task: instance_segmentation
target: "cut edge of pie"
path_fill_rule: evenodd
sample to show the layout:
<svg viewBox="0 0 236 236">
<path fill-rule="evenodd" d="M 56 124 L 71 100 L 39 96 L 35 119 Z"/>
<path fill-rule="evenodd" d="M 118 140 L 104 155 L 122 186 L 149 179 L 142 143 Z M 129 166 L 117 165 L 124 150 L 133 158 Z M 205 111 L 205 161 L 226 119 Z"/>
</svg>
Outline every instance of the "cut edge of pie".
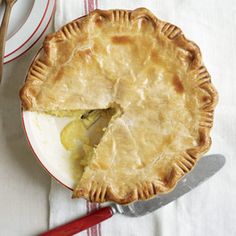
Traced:
<svg viewBox="0 0 236 236">
<path fill-rule="evenodd" d="M 213 117 L 214 109 L 217 103 L 218 98 L 217 93 L 211 82 L 210 76 L 202 62 L 200 50 L 196 44 L 186 39 L 182 32 L 178 27 L 160 20 L 148 10 L 144 8 L 139 8 L 133 11 L 123 10 L 95 10 L 88 15 L 75 20 L 64 26 L 58 31 L 46 37 L 43 47 L 43 55 L 38 59 L 33 62 L 24 85 L 20 92 L 20 97 L 22 102 L 22 106 L 24 110 L 44 112 L 48 112 L 34 105 L 37 103 L 36 99 L 41 90 L 41 86 L 46 78 L 51 72 L 57 57 L 58 44 L 68 41 L 79 34 L 83 34 L 83 28 L 88 26 L 92 20 L 97 28 L 106 21 L 117 22 L 124 25 L 130 22 L 139 21 L 140 27 L 153 27 L 154 34 L 163 36 L 169 44 L 170 40 L 174 46 L 180 48 L 188 53 L 191 63 L 189 63 L 189 69 L 196 79 L 196 87 L 208 95 L 201 97 L 201 107 L 199 108 L 201 115 L 198 130 L 199 135 L 198 146 L 183 151 L 174 164 L 168 176 L 164 176 L 162 180 L 148 181 L 141 182 L 124 195 L 114 192 L 112 186 L 102 185 L 95 181 L 89 182 L 75 188 L 73 197 L 83 197 L 93 202 L 98 202 L 113 201 L 122 204 L 126 204 L 138 200 L 143 200 L 151 198 L 158 194 L 166 193 L 172 190 L 180 179 L 182 177 L 192 169 L 200 157 L 209 149 L 211 142 L 210 134 L 209 133 L 213 123 Z M 119 38 L 123 43 L 125 43 L 126 38 Z M 183 89 L 176 83 L 177 90 Z"/>
</svg>

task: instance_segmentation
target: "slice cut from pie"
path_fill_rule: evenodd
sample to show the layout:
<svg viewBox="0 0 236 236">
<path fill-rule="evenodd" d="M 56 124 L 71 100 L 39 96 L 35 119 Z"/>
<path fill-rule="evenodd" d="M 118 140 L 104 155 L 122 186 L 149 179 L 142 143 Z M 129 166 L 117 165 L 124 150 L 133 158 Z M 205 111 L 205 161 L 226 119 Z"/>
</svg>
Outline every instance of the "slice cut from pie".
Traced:
<svg viewBox="0 0 236 236">
<path fill-rule="evenodd" d="M 202 62 L 200 51 L 196 44 L 186 39 L 179 28 L 156 18 L 148 9 L 140 8 L 133 11 L 123 10 L 96 10 L 86 16 L 71 22 L 63 27 L 57 32 L 45 37 L 42 55 L 33 62 L 24 85 L 20 92 L 23 109 L 31 111 L 42 112 L 53 114 L 63 114 L 67 111 L 72 112 L 113 109 L 115 111 L 108 124 L 98 144 L 91 149 L 89 153 L 90 157 L 86 163 L 82 175 L 74 189 L 73 197 L 82 197 L 95 202 L 113 201 L 123 204 L 138 200 L 150 198 L 158 194 L 170 191 L 176 184 L 178 180 L 192 169 L 196 162 L 209 148 L 211 141 L 209 134 L 213 120 L 213 113 L 217 100 L 217 94 L 211 82 L 210 76 Z"/>
</svg>

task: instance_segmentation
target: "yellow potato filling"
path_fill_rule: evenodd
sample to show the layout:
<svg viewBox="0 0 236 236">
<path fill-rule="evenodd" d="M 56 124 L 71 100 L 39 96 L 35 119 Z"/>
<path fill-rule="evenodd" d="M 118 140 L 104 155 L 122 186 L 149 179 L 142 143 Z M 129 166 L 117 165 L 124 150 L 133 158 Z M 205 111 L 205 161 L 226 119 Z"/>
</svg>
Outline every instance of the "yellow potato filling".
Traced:
<svg viewBox="0 0 236 236">
<path fill-rule="evenodd" d="M 94 148 L 98 145 L 106 129 L 111 118 L 115 113 L 115 109 L 110 108 L 103 110 L 94 110 L 84 111 L 80 110 L 74 111 L 49 111 L 46 113 L 59 117 L 73 117 L 72 121 L 67 124 L 62 130 L 60 134 L 60 139 L 63 146 L 66 150 L 70 152 L 70 162 L 74 179 L 78 181 L 81 177 L 85 167 L 88 165 L 91 158 L 94 152 Z"/>
</svg>

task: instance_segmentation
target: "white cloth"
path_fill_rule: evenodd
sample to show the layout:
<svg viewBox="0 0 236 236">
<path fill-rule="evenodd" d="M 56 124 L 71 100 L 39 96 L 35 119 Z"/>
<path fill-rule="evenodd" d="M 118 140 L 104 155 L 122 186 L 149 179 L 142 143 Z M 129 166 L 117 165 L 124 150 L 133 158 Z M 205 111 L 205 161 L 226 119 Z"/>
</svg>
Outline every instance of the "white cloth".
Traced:
<svg viewBox="0 0 236 236">
<path fill-rule="evenodd" d="M 220 0 L 197 1 L 193 0 L 132 0 L 121 0 L 117 1 L 105 0 L 86 0 L 82 1 L 74 0 L 57 0 L 57 8 L 55 20 L 55 26 L 56 30 L 60 26 L 86 13 L 93 8 L 108 9 L 114 8 L 125 9 L 133 9 L 139 7 L 147 7 L 160 18 L 177 25 L 182 28 L 186 36 L 197 43 L 201 48 L 203 55 L 203 59 L 212 77 L 212 80 L 218 91 L 220 99 L 215 114 L 215 118 L 214 127 L 212 133 L 213 144 L 209 153 L 223 153 L 227 158 L 227 162 L 225 167 L 207 182 L 181 198 L 174 202 L 149 215 L 139 218 L 129 218 L 121 215 L 117 215 L 103 223 L 92 232 L 85 232 L 80 235 L 94 235 L 115 236 L 126 235 L 143 236 L 141 235 L 152 236 L 156 235 L 161 236 L 206 236 L 210 235 L 219 236 L 225 235 L 230 236 L 236 235 L 236 173 L 235 169 L 236 163 L 236 150 L 235 146 L 236 136 L 236 99 L 233 99 L 236 88 L 235 72 L 233 71 L 236 63 L 236 5 L 233 0 L 224 1 Z M 71 193 L 63 187 L 52 181 L 50 197 L 50 228 L 86 213 L 86 202 L 83 200 L 70 200 Z"/>
<path fill-rule="evenodd" d="M 0 187 L 0 236 L 24 236 L 37 235 L 47 229 L 48 221 L 48 196 L 50 184 L 50 178 L 43 170 L 34 157 L 27 142 L 22 126 L 21 108 L 19 98 L 19 88 L 23 85 L 29 66 L 38 50 L 42 46 L 43 36 L 36 45 L 25 54 L 10 63 L 4 65 L 4 75 L 0 85 Z M 49 29 L 46 30 L 45 34 L 52 30 L 51 23 Z M 3 6 L 0 6 L 1 11 Z"/>
</svg>

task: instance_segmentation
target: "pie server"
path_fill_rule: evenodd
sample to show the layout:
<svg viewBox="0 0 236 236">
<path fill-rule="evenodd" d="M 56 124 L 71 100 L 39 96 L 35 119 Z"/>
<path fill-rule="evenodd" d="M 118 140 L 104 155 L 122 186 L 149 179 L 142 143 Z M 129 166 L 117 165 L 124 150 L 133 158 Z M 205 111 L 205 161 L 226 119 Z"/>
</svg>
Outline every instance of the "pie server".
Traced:
<svg viewBox="0 0 236 236">
<path fill-rule="evenodd" d="M 169 193 L 160 195 L 152 199 L 145 201 L 138 201 L 128 205 L 124 205 L 112 204 L 106 207 L 100 209 L 88 215 L 51 230 L 45 233 L 41 234 L 41 236 L 69 236 L 77 233 L 82 231 L 107 219 L 111 217 L 117 213 L 123 214 L 127 216 L 134 217 L 142 216 L 152 212 L 171 202 L 175 200 L 199 185 L 213 175 L 224 166 L 225 162 L 224 156 L 217 154 L 213 155 L 209 155 L 204 157 L 198 162 L 196 166 L 192 171 L 179 181 L 177 185 L 173 191 Z"/>
</svg>

